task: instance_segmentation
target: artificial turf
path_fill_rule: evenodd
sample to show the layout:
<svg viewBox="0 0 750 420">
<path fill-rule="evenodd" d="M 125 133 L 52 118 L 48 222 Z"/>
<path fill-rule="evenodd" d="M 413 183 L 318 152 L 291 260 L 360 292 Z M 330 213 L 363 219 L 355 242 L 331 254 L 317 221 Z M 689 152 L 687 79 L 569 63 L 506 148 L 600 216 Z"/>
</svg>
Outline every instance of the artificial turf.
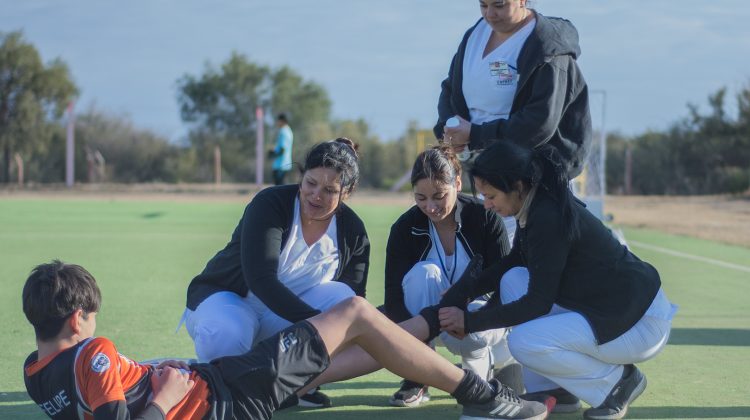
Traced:
<svg viewBox="0 0 750 420">
<path fill-rule="evenodd" d="M 15 199 L 0 199 L 0 332 L 0 419 L 28 419 L 45 418 L 24 392 L 22 362 L 34 346 L 33 332 L 21 312 L 21 287 L 32 266 L 56 258 L 83 265 L 97 278 L 103 293 L 103 306 L 98 318 L 97 335 L 112 338 L 122 353 L 137 359 L 171 356 L 193 357 L 191 342 L 184 329 L 174 333 L 184 307 L 186 285 L 216 251 L 224 246 L 241 215 L 244 204 L 236 202 L 172 202 L 153 200 L 59 199 Z M 750 354 L 750 306 L 747 302 L 750 272 L 669 254 L 637 244 L 646 244 L 746 267 L 750 266 L 750 249 L 641 229 L 624 229 L 634 253 L 659 269 L 667 295 L 680 306 L 668 347 L 659 357 L 640 365 L 650 382 L 645 394 L 632 406 L 628 418 L 750 418 L 750 405 L 747 401 Z M 398 387 L 398 378 L 384 371 L 354 380 L 324 387 L 336 407 L 324 410 L 291 409 L 278 413 L 274 418 L 339 419 L 359 418 L 420 419 L 456 419 L 461 410 L 447 394 L 432 390 L 433 400 L 417 409 L 390 408 L 386 400 Z M 367 298 L 375 305 L 383 302 L 383 264 L 389 226 L 405 208 L 393 204 L 372 205 L 353 205 L 365 222 L 373 245 Z M 553 416 L 554 420 L 581 418 L 581 413 Z"/>
</svg>

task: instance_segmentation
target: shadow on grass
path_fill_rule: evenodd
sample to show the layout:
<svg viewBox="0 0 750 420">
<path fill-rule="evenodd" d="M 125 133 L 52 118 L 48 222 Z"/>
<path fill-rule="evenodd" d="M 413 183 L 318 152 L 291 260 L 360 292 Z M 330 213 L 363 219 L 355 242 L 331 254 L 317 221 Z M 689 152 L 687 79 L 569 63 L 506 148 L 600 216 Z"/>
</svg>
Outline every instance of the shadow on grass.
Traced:
<svg viewBox="0 0 750 420">
<path fill-rule="evenodd" d="M 274 418 L 283 419 L 305 418 L 314 419 L 322 419 L 381 418 L 386 418 L 390 420 L 425 419 L 454 419 L 460 412 L 460 407 L 456 405 L 433 405 L 429 403 L 418 408 L 370 407 L 353 406 L 344 408 L 345 404 L 342 398 L 337 398 L 334 402 L 339 408 L 321 410 L 295 409 L 284 410 L 274 415 Z M 670 419 L 693 418 L 698 419 L 721 418 L 750 418 L 750 407 L 746 406 L 736 407 L 699 407 L 666 406 L 662 407 L 631 407 L 627 414 L 628 419 Z M 550 420 L 569 420 L 582 418 L 583 409 L 578 412 L 569 414 L 557 414 L 550 416 Z M 363 398 L 358 396 L 355 402 L 363 405 Z"/>
<path fill-rule="evenodd" d="M 366 406 L 375 409 L 378 407 L 384 407 L 393 408 L 388 404 L 389 396 L 373 395 L 360 395 L 349 395 L 335 396 L 331 398 L 335 407 Z M 430 401 L 435 402 L 442 403 L 446 402 L 452 405 L 458 405 L 453 398 L 447 395 L 440 395 L 438 396 L 432 396 Z"/>
<path fill-rule="evenodd" d="M 31 401 L 26 392 L 0 392 L 0 419 L 31 419 L 44 418 L 40 410 L 35 403 Z"/>
<path fill-rule="evenodd" d="M 164 212 L 149 212 L 151 213 L 146 213 L 141 215 L 142 218 L 147 219 L 153 219 L 162 217 L 164 214 Z"/>
<path fill-rule="evenodd" d="M 26 401 L 30 403 L 32 402 L 26 392 L 4 392 L 0 391 L 0 403 L 11 402 L 21 402 Z"/>
<path fill-rule="evenodd" d="M 746 419 L 750 417 L 750 406 L 730 407 L 686 407 L 667 406 L 663 407 L 632 407 L 627 414 L 627 418 L 634 419 L 664 419 L 687 418 L 694 418 L 698 419 L 705 418 L 742 418 Z"/>
<path fill-rule="evenodd" d="M 718 346 L 750 346 L 750 330 L 744 329 L 733 329 L 685 328 L 672 328 L 668 344 L 673 345 L 695 345 Z"/>
<path fill-rule="evenodd" d="M 322 390 L 328 389 L 332 390 L 345 389 L 372 389 L 376 388 L 383 389 L 394 389 L 394 393 L 400 385 L 398 382 L 381 381 L 365 382 L 341 382 L 326 384 L 322 386 Z"/>
<path fill-rule="evenodd" d="M 333 420 L 339 419 L 344 420 L 355 418 L 363 418 L 376 419 L 387 418 L 390 420 L 411 419 L 409 420 L 422 419 L 445 419 L 449 418 L 454 420 L 460 413 L 458 406 L 450 405 L 432 405 L 428 404 L 415 408 L 375 407 L 348 407 L 345 409 L 326 409 L 322 410 L 296 409 L 288 409 L 274 414 L 274 419 L 294 419 L 301 418 Z"/>
<path fill-rule="evenodd" d="M 387 416 L 390 420 L 409 419 L 433 419 L 454 418 L 460 411 L 460 407 L 448 396 L 433 396 L 433 401 L 414 409 L 398 408 L 390 407 L 386 398 L 382 396 L 356 395 L 333 396 L 334 409 L 316 410 L 293 408 L 281 411 L 274 415 L 274 418 L 285 419 L 300 418 L 323 419 L 379 418 Z M 627 419 L 665 419 L 688 418 L 704 419 L 715 418 L 750 418 L 750 406 L 726 407 L 690 407 L 680 406 L 640 407 L 636 406 L 629 409 Z M 0 419 L 40 419 L 44 417 L 36 405 L 30 400 L 25 392 L 0 392 Z M 564 420 L 580 418 L 582 410 L 574 414 L 564 415 L 553 415 L 551 419 Z M 360 388 L 393 387 L 393 382 L 376 382 Z M 358 385 L 356 382 L 347 385 Z"/>
</svg>

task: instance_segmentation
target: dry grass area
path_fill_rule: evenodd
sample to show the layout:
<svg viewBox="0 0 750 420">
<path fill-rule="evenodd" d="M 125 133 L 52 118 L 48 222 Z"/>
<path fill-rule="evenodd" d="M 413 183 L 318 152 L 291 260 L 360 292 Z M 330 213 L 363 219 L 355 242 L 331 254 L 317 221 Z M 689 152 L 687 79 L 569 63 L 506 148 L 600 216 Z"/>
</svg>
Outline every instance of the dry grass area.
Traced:
<svg viewBox="0 0 750 420">
<path fill-rule="evenodd" d="M 691 236 L 750 248 L 750 194 L 739 196 L 608 196 L 605 201 L 605 212 L 613 216 L 615 224 L 653 229 L 669 233 Z M 111 201 L 124 200 L 160 200 L 189 202 L 204 201 L 227 202 L 245 202 L 259 189 L 253 184 L 223 184 L 219 186 L 208 184 L 142 184 L 136 185 L 103 184 L 99 185 L 78 185 L 71 190 L 58 186 L 43 186 L 27 189 L 8 188 L 0 189 L 0 199 L 102 199 Z M 387 204 L 408 206 L 413 203 L 411 194 L 362 190 L 356 192 L 349 201 L 354 204 Z"/>
<path fill-rule="evenodd" d="M 647 228 L 673 234 L 683 235 L 735 245 L 750 247 L 750 195 L 738 196 L 723 196 L 607 196 L 605 200 L 605 213 L 613 215 L 613 223 L 625 226 Z M 407 207 L 413 203 L 411 194 L 401 194 L 377 192 L 359 193 L 352 198 L 352 202 L 402 204 Z"/>
<path fill-rule="evenodd" d="M 735 196 L 608 196 L 605 202 L 605 212 L 613 215 L 615 224 L 637 227 L 644 227 L 669 233 L 691 236 L 750 248 L 750 195 Z"/>
</svg>

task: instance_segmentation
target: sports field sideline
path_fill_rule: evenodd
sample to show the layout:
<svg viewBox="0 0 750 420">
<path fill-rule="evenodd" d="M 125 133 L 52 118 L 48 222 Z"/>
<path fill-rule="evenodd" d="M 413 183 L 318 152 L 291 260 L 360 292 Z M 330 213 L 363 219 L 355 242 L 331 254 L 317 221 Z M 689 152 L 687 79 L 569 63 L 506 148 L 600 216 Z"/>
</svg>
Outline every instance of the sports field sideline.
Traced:
<svg viewBox="0 0 750 420">
<path fill-rule="evenodd" d="M 0 202 L 0 303 L 3 309 L 0 321 L 0 419 L 30 419 L 45 418 L 24 392 L 21 363 L 34 347 L 33 331 L 21 313 L 21 286 L 32 266 L 56 258 L 83 265 L 97 278 L 103 293 L 103 312 L 98 318 L 97 335 L 113 338 L 122 353 L 140 360 L 163 356 L 192 357 L 192 345 L 184 329 L 173 333 L 182 312 L 187 283 L 228 239 L 240 216 L 245 203 L 240 200 L 169 201 L 158 199 L 112 199 L 93 196 L 86 198 L 2 198 Z M 750 306 L 747 301 L 750 272 L 750 249 L 649 230 L 631 229 L 623 230 L 635 253 L 659 269 L 668 297 L 680 306 L 668 347 L 661 356 L 641 366 L 650 383 L 645 393 L 630 410 L 628 418 L 750 418 L 750 404 L 747 398 L 750 355 Z M 398 378 L 388 373 L 378 373 L 353 381 L 325 386 L 326 392 L 333 398 L 334 408 L 321 411 L 287 410 L 274 418 L 343 419 L 367 417 L 397 419 L 457 419 L 461 409 L 446 394 L 432 390 L 433 400 L 417 409 L 390 408 L 386 398 L 398 388 Z M 389 226 L 408 204 L 386 200 L 354 201 L 353 207 L 365 221 L 372 243 L 371 264 L 367 297 L 375 305 L 382 303 L 384 251 Z M 554 419 L 581 418 L 577 415 L 553 415 Z"/>
</svg>

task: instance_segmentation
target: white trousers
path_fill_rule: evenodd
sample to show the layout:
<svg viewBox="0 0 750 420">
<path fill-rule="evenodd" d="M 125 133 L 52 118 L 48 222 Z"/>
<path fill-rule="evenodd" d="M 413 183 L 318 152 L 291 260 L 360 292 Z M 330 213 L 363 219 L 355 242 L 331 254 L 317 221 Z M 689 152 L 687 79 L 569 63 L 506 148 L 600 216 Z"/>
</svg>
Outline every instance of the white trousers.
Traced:
<svg viewBox="0 0 750 420">
<path fill-rule="evenodd" d="M 508 349 L 505 329 L 501 328 L 468 334 L 464 339 L 458 339 L 446 333 L 441 333 L 436 342 L 446 347 L 451 353 L 461 356 L 463 367 L 470 369 L 483 378 L 488 378 L 492 373 L 493 365 L 499 368 L 513 361 Z M 439 266 L 431 262 L 424 261 L 415 264 L 405 276 L 402 283 L 405 305 L 408 311 L 413 315 L 418 314 L 423 308 L 439 303 L 443 293 L 451 286 Z M 486 303 L 480 299 L 470 303 L 468 309 L 472 311 L 478 309 Z"/>
<path fill-rule="evenodd" d="M 251 349 L 254 344 L 274 334 L 291 325 L 291 323 L 273 312 L 254 295 L 244 298 L 232 292 L 224 291 L 215 293 L 199 304 L 195 311 L 187 310 L 184 317 L 187 330 L 194 342 L 196 355 L 200 362 L 207 362 L 219 357 L 244 354 Z M 337 281 L 331 281 L 316 285 L 299 295 L 300 299 L 312 307 L 324 311 L 345 299 L 354 296 L 353 290 L 345 284 Z"/>
<path fill-rule="evenodd" d="M 661 289 L 646 314 L 630 329 L 616 339 L 598 346 L 590 326 L 582 315 L 555 305 L 547 315 L 513 327 L 508 338 L 510 352 L 524 367 L 524 382 L 529 393 L 562 387 L 594 407 L 599 406 L 622 376 L 624 364 L 638 363 L 655 357 L 666 345 L 671 327 L 671 319 L 676 309 L 667 299 Z M 526 268 L 516 267 L 505 273 L 500 284 L 502 303 L 513 303 L 528 292 L 529 275 Z"/>
</svg>

